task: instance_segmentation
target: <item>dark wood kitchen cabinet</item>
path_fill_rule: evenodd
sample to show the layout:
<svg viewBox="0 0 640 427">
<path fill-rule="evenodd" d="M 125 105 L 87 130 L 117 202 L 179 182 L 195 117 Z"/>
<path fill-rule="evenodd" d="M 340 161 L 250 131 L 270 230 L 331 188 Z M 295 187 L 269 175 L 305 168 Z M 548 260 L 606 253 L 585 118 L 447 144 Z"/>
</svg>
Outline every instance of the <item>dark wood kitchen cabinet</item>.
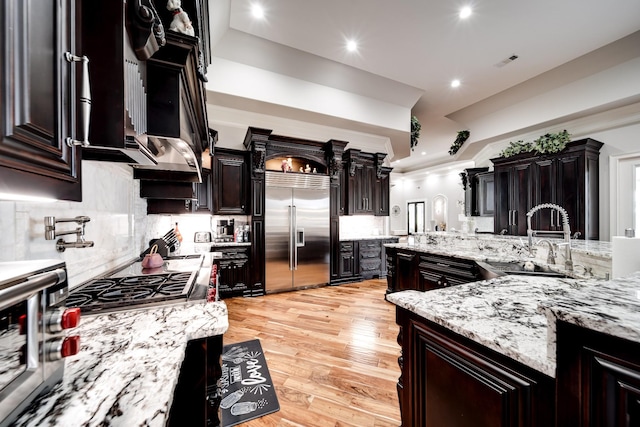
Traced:
<svg viewBox="0 0 640 427">
<path fill-rule="evenodd" d="M 1 92 L 0 149 L 0 192 L 76 201 L 81 201 L 81 152 L 79 146 L 67 145 L 67 138 L 82 140 L 86 135 L 80 135 L 78 99 L 82 67 L 79 62 L 67 62 L 65 52 L 80 56 L 77 48 L 79 41 L 77 36 L 75 0 L 64 0 L 49 2 L 26 0 L 8 0 L 1 3 L 0 12 L 3 22 L 0 32 L 0 43 L 3 47 L 0 64 L 0 79 L 7 84 Z"/>
<path fill-rule="evenodd" d="M 418 257 L 418 278 L 417 289 L 424 291 L 458 285 L 472 282 L 480 280 L 478 267 L 475 261 L 441 255 L 427 254 L 420 254 Z"/>
<path fill-rule="evenodd" d="M 505 158 L 492 159 L 494 166 L 495 211 L 494 216 L 494 231 L 507 230 L 507 234 L 526 235 L 527 229 L 526 213 L 535 206 L 545 203 L 557 204 L 566 210 L 572 234 L 578 232 L 580 238 L 595 240 L 599 239 L 599 151 L 603 144 L 591 138 L 570 142 L 562 152 L 551 155 L 534 156 L 529 153 Z M 562 231 L 562 219 L 556 210 L 544 209 L 534 214 L 532 218 L 532 228 L 536 230 Z"/>
<path fill-rule="evenodd" d="M 213 213 L 223 215 L 233 215 L 248 214 L 250 211 L 250 205 L 248 197 L 249 193 L 248 158 L 248 153 L 243 151 L 232 150 L 217 148 L 213 160 Z"/>
<path fill-rule="evenodd" d="M 362 278 L 366 280 L 375 277 L 380 277 L 384 260 L 382 258 L 382 240 L 362 240 L 358 242 L 358 258 L 359 272 Z"/>
<path fill-rule="evenodd" d="M 559 321 L 557 327 L 557 354 L 558 426 L 567 427 L 623 427 L 640 426 L 640 344 L 611 336 Z"/>
<path fill-rule="evenodd" d="M 461 172 L 462 183 L 465 194 L 465 216 L 480 216 L 480 210 L 479 203 L 481 199 L 479 194 L 480 190 L 479 180 L 478 176 L 482 173 L 486 173 L 488 170 L 487 166 L 480 168 L 466 168 L 462 174 Z"/>
<path fill-rule="evenodd" d="M 140 197 L 147 199 L 147 214 L 178 214 L 197 213 L 212 214 L 212 181 L 211 172 L 206 169 L 202 169 L 202 183 L 166 181 L 160 181 L 140 180 Z"/>
<path fill-rule="evenodd" d="M 356 260 L 355 255 L 356 251 L 355 247 L 356 243 L 353 241 L 341 241 L 340 244 L 339 272 L 339 279 L 353 279 L 356 275 Z"/>
<path fill-rule="evenodd" d="M 345 167 L 342 192 L 344 196 L 340 199 L 344 200 L 344 209 L 340 212 L 349 215 L 355 215 L 362 214 L 384 216 L 389 216 L 389 175 L 392 169 L 382 166 L 386 153 L 366 153 L 356 149 L 348 149 L 343 154 L 343 163 Z"/>
<path fill-rule="evenodd" d="M 555 383 L 554 379 L 465 338 L 398 306 L 397 311 L 397 322 L 400 327 L 398 340 L 403 351 L 399 361 L 401 376 L 397 385 L 403 426 L 441 427 L 445 426 L 468 427 L 547 427 L 555 425 Z"/>
<path fill-rule="evenodd" d="M 219 294 L 222 299 L 231 297 L 244 295 L 251 296 L 251 287 L 249 286 L 250 274 L 250 254 L 251 248 L 248 246 L 226 246 L 224 247 L 214 247 L 211 251 L 222 252 L 222 257 L 214 261 L 218 266 L 218 288 Z"/>
<path fill-rule="evenodd" d="M 425 252 L 394 248 L 386 248 L 388 293 L 406 290 L 416 290 L 425 291 L 463 284 L 481 280 L 479 269 L 475 261 L 454 257 L 425 253 Z"/>
<path fill-rule="evenodd" d="M 167 426 L 172 427 L 192 426 L 209 427 L 216 427 L 222 425 L 220 406 L 222 393 L 218 382 L 222 375 L 222 363 L 221 358 L 223 347 L 223 335 L 218 335 L 201 339 L 192 340 L 187 343 L 184 358 L 174 393 L 174 398 L 169 412 Z"/>
</svg>

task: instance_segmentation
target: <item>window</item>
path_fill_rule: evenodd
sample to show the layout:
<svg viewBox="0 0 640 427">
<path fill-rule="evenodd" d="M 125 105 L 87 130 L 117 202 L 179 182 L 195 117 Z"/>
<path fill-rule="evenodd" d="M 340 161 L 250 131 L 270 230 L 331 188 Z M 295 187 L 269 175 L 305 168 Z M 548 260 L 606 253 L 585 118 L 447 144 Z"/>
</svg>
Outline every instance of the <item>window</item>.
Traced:
<svg viewBox="0 0 640 427">
<path fill-rule="evenodd" d="M 407 204 L 407 208 L 408 216 L 407 214 L 408 224 L 408 234 L 421 233 L 425 231 L 425 204 L 424 200 L 419 202 L 410 202 Z"/>
</svg>

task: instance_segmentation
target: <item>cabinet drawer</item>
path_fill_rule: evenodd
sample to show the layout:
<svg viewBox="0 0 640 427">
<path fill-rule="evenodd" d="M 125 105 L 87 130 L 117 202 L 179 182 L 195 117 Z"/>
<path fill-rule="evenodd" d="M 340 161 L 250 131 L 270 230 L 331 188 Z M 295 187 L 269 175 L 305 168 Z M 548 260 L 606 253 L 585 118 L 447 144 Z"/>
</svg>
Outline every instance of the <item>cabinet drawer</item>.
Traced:
<svg viewBox="0 0 640 427">
<path fill-rule="evenodd" d="M 353 242 L 341 242 L 340 245 L 340 251 L 343 252 L 353 252 L 354 248 L 354 246 Z"/>
</svg>

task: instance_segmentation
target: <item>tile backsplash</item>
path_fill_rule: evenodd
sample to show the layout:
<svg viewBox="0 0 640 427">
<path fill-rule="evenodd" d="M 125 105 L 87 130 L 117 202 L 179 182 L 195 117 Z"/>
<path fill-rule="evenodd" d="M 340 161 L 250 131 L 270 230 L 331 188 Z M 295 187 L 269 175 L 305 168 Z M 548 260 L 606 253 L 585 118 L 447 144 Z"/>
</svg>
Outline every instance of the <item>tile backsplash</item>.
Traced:
<svg viewBox="0 0 640 427">
<path fill-rule="evenodd" d="M 389 217 L 366 215 L 358 215 L 348 216 L 344 216 L 340 216 L 340 240 L 346 240 L 365 237 L 389 235 Z"/>
<path fill-rule="evenodd" d="M 66 261 L 71 287 L 79 284 L 103 272 L 111 269 L 137 256 L 141 252 L 146 226 L 146 200 L 139 198 L 139 182 L 133 179 L 131 167 L 122 164 L 99 162 L 83 161 L 82 172 L 83 202 L 54 201 L 50 203 L 30 202 L 0 201 L 0 226 L 3 231 L 4 248 L 0 253 L 0 261 L 47 259 L 60 259 Z M 59 218 L 71 218 L 82 215 L 87 216 L 91 219 L 85 226 L 85 240 L 95 242 L 92 248 L 70 248 L 61 253 L 56 251 L 56 240 L 46 240 L 44 230 L 44 216 L 52 216 Z M 56 224 L 56 231 L 73 231 L 78 225 L 74 222 Z M 62 236 L 67 241 L 75 241 L 76 235 Z"/>
</svg>

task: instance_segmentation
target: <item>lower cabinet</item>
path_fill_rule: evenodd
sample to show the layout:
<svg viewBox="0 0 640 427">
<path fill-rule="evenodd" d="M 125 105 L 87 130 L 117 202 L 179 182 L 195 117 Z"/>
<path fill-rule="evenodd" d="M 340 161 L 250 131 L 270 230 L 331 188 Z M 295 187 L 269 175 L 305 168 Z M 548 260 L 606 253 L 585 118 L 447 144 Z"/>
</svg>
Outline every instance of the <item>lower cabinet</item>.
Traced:
<svg viewBox="0 0 640 427">
<path fill-rule="evenodd" d="M 359 272 L 363 279 L 371 279 L 375 277 L 380 277 L 381 274 L 383 261 L 382 256 L 382 244 L 381 240 L 363 240 L 358 242 L 358 250 Z"/>
<path fill-rule="evenodd" d="M 340 241 L 339 274 L 340 279 L 347 279 L 352 278 L 356 276 L 355 259 L 355 249 L 353 241 L 345 241 L 341 242 Z"/>
<path fill-rule="evenodd" d="M 437 255 L 425 254 L 418 255 L 418 285 L 417 289 L 425 291 L 440 288 L 478 281 L 478 269 L 477 265 L 474 261 Z"/>
<path fill-rule="evenodd" d="M 218 291 L 221 299 L 238 296 L 243 296 L 250 292 L 249 282 L 250 278 L 250 265 L 249 261 L 250 247 L 246 246 L 235 246 L 231 247 L 214 247 L 214 251 L 222 253 L 222 257 L 214 261 L 218 266 Z"/>
<path fill-rule="evenodd" d="M 425 291 L 473 282 L 481 280 L 478 267 L 474 261 L 452 257 L 396 248 L 386 248 L 387 279 L 388 293 L 406 290 L 416 290 Z"/>
<path fill-rule="evenodd" d="M 170 410 L 167 425 L 169 427 L 193 426 L 212 427 L 221 426 L 221 418 L 220 405 L 222 393 L 218 388 L 218 381 L 221 377 L 221 358 L 223 342 L 222 335 L 189 341 L 185 351 L 185 356 L 174 393 L 174 398 Z"/>
<path fill-rule="evenodd" d="M 640 343 L 633 342 L 592 331 L 559 321 L 557 328 L 557 338 L 558 426 L 567 427 L 631 427 L 640 426 Z"/>
<path fill-rule="evenodd" d="M 447 427 L 547 427 L 555 425 L 555 383 L 553 379 L 422 318 L 398 306 L 397 321 L 401 331 L 398 340 L 402 347 L 402 355 L 399 359 L 401 376 L 397 386 L 403 426 Z"/>
<path fill-rule="evenodd" d="M 332 284 L 337 284 L 348 283 L 376 278 L 384 278 L 387 274 L 387 270 L 386 249 L 384 245 L 388 243 L 397 243 L 398 238 L 388 238 L 386 239 L 372 239 L 349 241 L 340 241 L 340 253 L 337 261 L 339 264 L 337 269 L 338 273 L 338 279 L 332 279 Z"/>
</svg>

